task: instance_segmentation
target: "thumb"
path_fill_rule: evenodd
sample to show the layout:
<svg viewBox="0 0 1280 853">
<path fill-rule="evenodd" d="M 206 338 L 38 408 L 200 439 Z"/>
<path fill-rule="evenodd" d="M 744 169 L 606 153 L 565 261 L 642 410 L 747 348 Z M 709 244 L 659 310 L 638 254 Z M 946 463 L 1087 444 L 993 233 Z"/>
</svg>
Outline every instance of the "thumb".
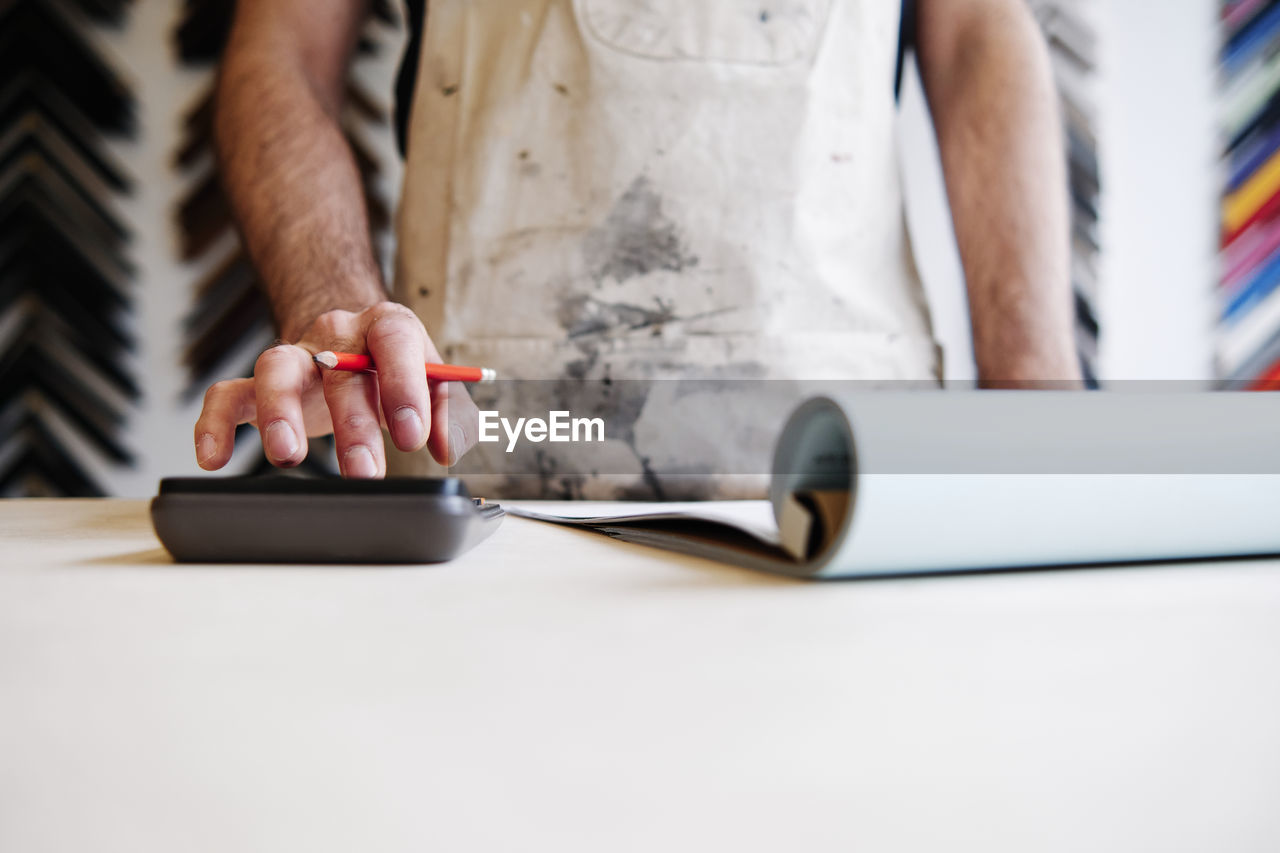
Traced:
<svg viewBox="0 0 1280 853">
<path fill-rule="evenodd" d="M 432 456 L 441 464 L 453 467 L 478 441 L 479 411 L 463 384 L 456 382 L 446 382 L 432 389 L 432 423 L 428 446 Z"/>
</svg>

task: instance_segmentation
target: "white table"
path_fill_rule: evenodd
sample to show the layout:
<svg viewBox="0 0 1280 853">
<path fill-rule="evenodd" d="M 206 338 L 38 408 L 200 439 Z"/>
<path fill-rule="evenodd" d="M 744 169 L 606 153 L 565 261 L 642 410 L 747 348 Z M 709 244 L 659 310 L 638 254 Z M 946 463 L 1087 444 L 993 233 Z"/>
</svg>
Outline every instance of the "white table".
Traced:
<svg viewBox="0 0 1280 853">
<path fill-rule="evenodd" d="M 1280 564 L 1260 561 L 817 585 L 779 580 L 513 518 L 476 552 L 438 567 L 232 567 L 172 565 L 151 532 L 144 502 L 10 501 L 0 509 L 0 851 L 519 851 L 934 851 L 1276 851 L 1280 838 Z"/>
</svg>

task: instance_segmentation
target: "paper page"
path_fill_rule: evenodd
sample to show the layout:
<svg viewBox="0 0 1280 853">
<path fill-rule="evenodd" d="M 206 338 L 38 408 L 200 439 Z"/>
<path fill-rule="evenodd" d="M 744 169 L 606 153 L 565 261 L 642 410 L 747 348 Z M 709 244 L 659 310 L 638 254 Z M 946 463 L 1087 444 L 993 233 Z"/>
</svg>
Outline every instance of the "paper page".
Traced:
<svg viewBox="0 0 1280 853">
<path fill-rule="evenodd" d="M 768 501 L 746 501 L 673 502 L 669 503 L 572 501 L 568 502 L 503 502 L 502 506 L 513 515 L 545 521 L 592 526 L 635 524 L 644 522 L 689 520 L 717 523 L 747 534 L 765 545 L 777 547 L 781 544 L 772 508 Z"/>
</svg>

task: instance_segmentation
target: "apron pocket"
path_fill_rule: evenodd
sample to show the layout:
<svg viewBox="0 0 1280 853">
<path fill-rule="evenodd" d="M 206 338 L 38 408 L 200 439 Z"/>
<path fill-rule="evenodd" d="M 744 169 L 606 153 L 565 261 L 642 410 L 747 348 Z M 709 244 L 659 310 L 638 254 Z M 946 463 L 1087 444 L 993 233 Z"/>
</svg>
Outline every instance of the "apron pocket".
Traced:
<svg viewBox="0 0 1280 853">
<path fill-rule="evenodd" d="M 586 30 L 595 40 L 622 52 L 641 58 L 672 61 L 689 60 L 778 67 L 799 62 L 811 63 L 822 40 L 833 0 L 762 0 L 756 4 L 735 0 L 577 0 Z"/>
</svg>

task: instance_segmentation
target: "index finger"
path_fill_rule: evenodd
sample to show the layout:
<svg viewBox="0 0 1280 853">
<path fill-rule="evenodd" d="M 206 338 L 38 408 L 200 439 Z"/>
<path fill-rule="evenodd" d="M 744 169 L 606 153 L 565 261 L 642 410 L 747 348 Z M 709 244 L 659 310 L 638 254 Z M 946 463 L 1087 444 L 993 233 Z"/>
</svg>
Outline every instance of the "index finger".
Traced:
<svg viewBox="0 0 1280 853">
<path fill-rule="evenodd" d="M 265 453 L 273 465 L 287 467 L 296 465 L 303 461 L 307 453 L 305 420 L 303 414 L 303 396 L 319 379 L 319 374 L 308 351 L 294 345 L 279 345 L 264 351 L 255 364 L 254 381 L 258 425 Z"/>
</svg>

